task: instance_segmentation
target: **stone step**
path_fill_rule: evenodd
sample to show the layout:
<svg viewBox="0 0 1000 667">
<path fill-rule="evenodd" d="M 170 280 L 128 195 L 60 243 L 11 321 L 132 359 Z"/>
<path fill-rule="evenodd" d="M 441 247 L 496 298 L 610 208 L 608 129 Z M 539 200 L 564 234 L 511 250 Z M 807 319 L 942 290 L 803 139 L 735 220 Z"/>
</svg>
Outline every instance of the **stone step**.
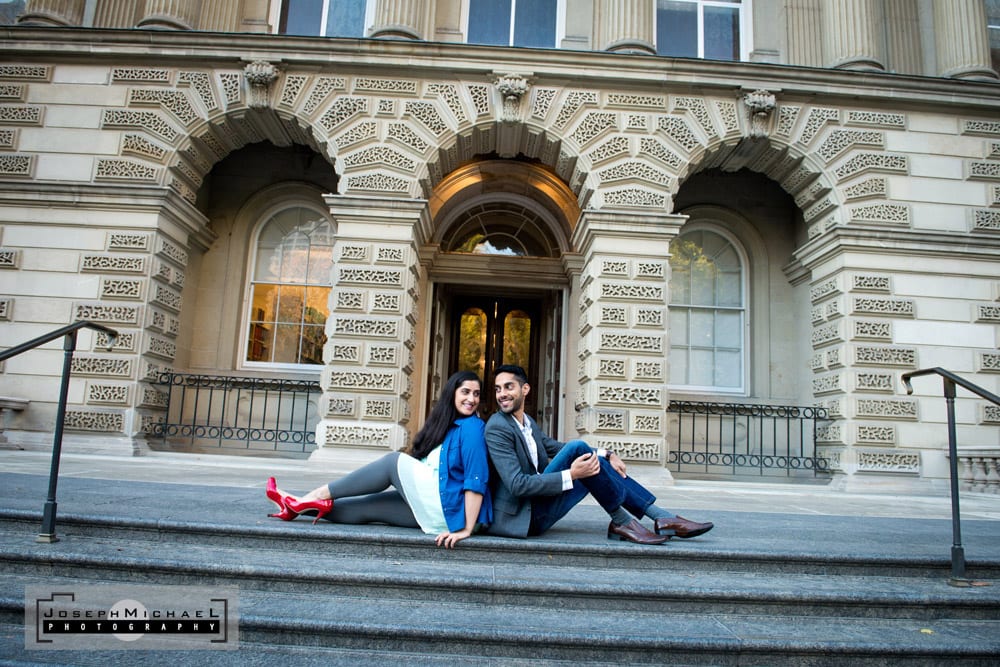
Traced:
<svg viewBox="0 0 1000 667">
<path fill-rule="evenodd" d="M 181 530 L 153 535 L 125 531 L 97 536 L 74 534 L 55 544 L 38 544 L 32 536 L 11 531 L 0 523 L 0 579 L 14 586 L 16 577 L 73 575 L 98 580 L 133 581 L 139 571 L 150 584 L 197 585 L 207 581 L 291 593 L 315 593 L 492 604 L 520 604 L 542 608 L 628 610 L 665 613 L 764 613 L 809 616 L 934 619 L 939 618 L 1000 619 L 1000 586 L 951 587 L 944 578 L 791 572 L 751 572 L 699 568 L 696 562 L 679 569 L 669 558 L 660 558 L 660 569 L 568 564 L 557 558 L 529 565 L 509 552 L 493 552 L 493 558 L 464 559 L 462 549 L 429 551 L 401 558 L 395 551 L 351 550 L 338 543 L 315 543 L 308 550 L 276 539 L 267 545 L 217 544 L 211 536 L 202 535 L 202 541 L 174 540 Z M 660 547 L 631 547 L 636 551 L 666 551 Z"/>
<path fill-rule="evenodd" d="M 733 547 L 723 538 L 683 540 L 676 539 L 652 548 L 603 538 L 607 519 L 584 523 L 590 530 L 553 528 L 545 537 L 520 540 L 480 535 L 447 552 L 436 547 L 432 537 L 413 530 L 381 526 L 347 526 L 322 522 L 315 526 L 303 518 L 289 523 L 267 518 L 246 523 L 136 518 L 118 516 L 60 513 L 57 532 L 64 543 L 79 537 L 127 537 L 152 541 L 167 541 L 176 544 L 227 546 L 253 551 L 281 545 L 283 549 L 336 554 L 386 556 L 402 561 L 424 558 L 438 560 L 445 558 L 473 562 L 515 562 L 523 566 L 557 564 L 562 566 L 619 570 L 652 570 L 738 572 L 752 573 L 845 574 L 872 576 L 947 578 L 952 570 L 946 545 L 932 555 L 925 550 L 885 549 L 885 544 L 892 540 L 890 519 L 874 526 L 871 549 L 863 551 L 850 547 L 839 551 L 835 536 L 823 543 L 806 534 L 799 539 L 776 536 L 767 549 L 739 544 Z M 0 529 L 34 538 L 42 521 L 40 512 L 0 509 Z M 968 576 L 983 579 L 1000 579 L 1000 553 L 978 549 L 976 557 L 967 557 Z M 591 514 L 599 517 L 599 508 L 581 507 L 574 511 L 581 515 Z"/>
<path fill-rule="evenodd" d="M 374 658 L 392 654 L 392 665 L 409 655 L 450 656 L 459 663 L 471 656 L 487 656 L 490 664 L 507 664 L 505 660 L 570 660 L 585 664 L 844 665 L 993 665 L 1000 648 L 1000 621 L 949 619 L 806 618 L 762 613 L 669 613 L 591 609 L 566 610 L 522 605 L 465 603 L 441 600 L 402 600 L 390 598 L 249 590 L 240 591 L 240 654 L 257 645 L 357 652 L 358 664 L 379 664 Z M 0 623 L 13 628 L 23 613 L 23 599 L 1 597 Z M 230 652 L 201 652 L 199 664 L 235 664 Z M 47 578 L 48 583 L 71 590 L 78 579 Z M 14 631 L 6 641 L 11 644 L 24 640 Z M 47 652 L 31 651 L 32 659 Z M 74 656 L 70 664 L 97 664 L 80 662 Z"/>
</svg>

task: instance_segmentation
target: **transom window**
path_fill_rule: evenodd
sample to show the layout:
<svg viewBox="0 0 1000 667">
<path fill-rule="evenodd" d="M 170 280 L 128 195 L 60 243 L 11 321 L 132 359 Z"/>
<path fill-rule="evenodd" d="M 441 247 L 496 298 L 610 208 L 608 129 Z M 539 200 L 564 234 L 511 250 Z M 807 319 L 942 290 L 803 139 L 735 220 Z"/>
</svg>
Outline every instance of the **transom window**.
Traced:
<svg viewBox="0 0 1000 667">
<path fill-rule="evenodd" d="M 467 42 L 471 44 L 529 47 L 552 48 L 557 47 L 557 34 L 558 18 L 563 0 L 469 0 Z"/>
<path fill-rule="evenodd" d="M 371 22 L 370 12 L 375 1 L 361 0 L 285 0 L 282 4 L 279 33 L 293 35 L 361 38 L 366 36 L 367 27 Z"/>
<path fill-rule="evenodd" d="M 670 369 L 671 387 L 699 391 L 722 392 L 743 392 L 745 388 L 744 354 L 746 346 L 745 263 L 742 252 L 734 243 L 720 233 L 709 229 L 699 229 L 679 235 L 671 244 L 670 348 Z"/>
<path fill-rule="evenodd" d="M 749 56 L 749 41 L 746 36 L 749 29 L 749 1 L 733 0 L 656 0 L 655 23 L 655 34 L 657 54 L 666 56 L 699 58 L 734 61 L 747 60 Z"/>
<path fill-rule="evenodd" d="M 446 251 L 451 252 L 485 255 L 500 255 L 524 257 L 553 257 L 558 255 L 558 247 L 545 230 L 546 224 L 537 213 L 519 204 L 508 202 L 491 202 L 470 207 L 449 231 L 448 238 L 442 245 Z"/>
<path fill-rule="evenodd" d="M 302 207 L 290 207 L 275 214 L 261 227 L 256 245 L 249 300 L 248 325 L 244 359 L 247 365 L 322 365 L 322 346 L 327 342 L 324 329 L 328 313 L 328 300 L 331 289 L 331 269 L 334 239 L 333 226 L 323 215 L 314 210 Z"/>
</svg>

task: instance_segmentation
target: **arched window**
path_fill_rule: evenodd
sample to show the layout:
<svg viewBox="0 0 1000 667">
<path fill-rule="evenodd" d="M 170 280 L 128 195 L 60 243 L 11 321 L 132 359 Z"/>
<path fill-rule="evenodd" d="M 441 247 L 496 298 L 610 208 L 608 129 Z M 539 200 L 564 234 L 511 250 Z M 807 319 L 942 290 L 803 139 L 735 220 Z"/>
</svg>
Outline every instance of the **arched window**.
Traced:
<svg viewBox="0 0 1000 667">
<path fill-rule="evenodd" d="M 328 313 L 328 300 L 331 289 L 331 270 L 334 236 L 332 224 L 317 210 L 294 205 L 274 213 L 260 228 L 255 245 L 248 300 L 247 331 L 244 359 L 245 366 L 268 365 L 322 365 L 322 347 L 326 340 L 324 329 Z"/>
<path fill-rule="evenodd" d="M 719 229 L 697 228 L 679 235 L 671 244 L 670 346 L 670 383 L 672 388 L 700 391 L 739 393 L 745 392 L 746 320 L 746 263 L 742 249 Z"/>
</svg>

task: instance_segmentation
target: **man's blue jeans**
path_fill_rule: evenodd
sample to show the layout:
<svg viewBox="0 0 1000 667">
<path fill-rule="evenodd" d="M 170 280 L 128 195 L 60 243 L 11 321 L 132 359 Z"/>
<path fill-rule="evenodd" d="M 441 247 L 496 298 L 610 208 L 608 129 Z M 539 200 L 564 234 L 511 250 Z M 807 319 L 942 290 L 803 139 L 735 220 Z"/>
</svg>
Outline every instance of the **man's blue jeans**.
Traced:
<svg viewBox="0 0 1000 667">
<path fill-rule="evenodd" d="M 655 501 L 655 497 L 646 489 L 630 477 L 623 478 L 610 464 L 607 460 L 601 459 L 601 470 L 599 474 L 587 478 L 574 480 L 573 488 L 555 496 L 537 496 L 532 498 L 532 513 L 529 535 L 542 535 L 585 497 L 589 492 L 606 512 L 610 513 L 622 507 L 638 519 L 644 515 L 646 508 Z M 545 468 L 544 473 L 559 472 L 569 468 L 577 457 L 596 451 L 581 440 L 574 440 L 567 443 Z"/>
</svg>

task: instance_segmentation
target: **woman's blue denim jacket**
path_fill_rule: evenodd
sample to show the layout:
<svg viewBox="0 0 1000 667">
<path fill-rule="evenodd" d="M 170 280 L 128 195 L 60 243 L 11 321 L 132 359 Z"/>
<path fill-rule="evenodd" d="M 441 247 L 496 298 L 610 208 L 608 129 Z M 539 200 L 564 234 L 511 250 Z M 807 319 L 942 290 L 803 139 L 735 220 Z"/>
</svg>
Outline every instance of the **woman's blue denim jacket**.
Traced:
<svg viewBox="0 0 1000 667">
<path fill-rule="evenodd" d="M 485 424 L 477 415 L 457 419 L 445 436 L 440 455 L 439 488 L 443 511 L 450 532 L 459 531 L 466 527 L 464 491 L 472 491 L 483 495 L 483 503 L 477 521 L 481 524 L 491 524 L 493 519 L 491 495 L 488 486 L 489 468 L 484 434 Z"/>
</svg>

